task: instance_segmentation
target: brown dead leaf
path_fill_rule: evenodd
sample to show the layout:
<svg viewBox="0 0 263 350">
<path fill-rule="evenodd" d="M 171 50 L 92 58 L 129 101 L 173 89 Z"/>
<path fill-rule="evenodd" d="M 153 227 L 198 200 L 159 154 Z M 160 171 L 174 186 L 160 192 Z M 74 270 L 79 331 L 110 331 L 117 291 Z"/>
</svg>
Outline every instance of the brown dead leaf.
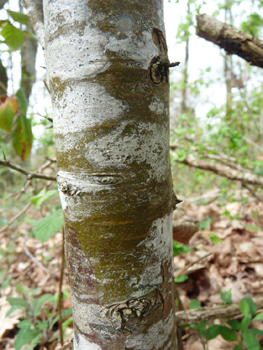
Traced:
<svg viewBox="0 0 263 350">
<path fill-rule="evenodd" d="M 11 306 L 6 299 L 6 297 L 1 297 L 0 300 L 0 326 L 1 324 L 0 331 L 0 339 L 2 339 L 6 337 L 11 330 L 20 322 L 19 318 L 20 318 L 22 314 L 22 310 L 15 310 L 10 316 L 6 317 L 6 314 L 9 310 Z"/>
<path fill-rule="evenodd" d="M 221 336 L 219 336 L 213 339 L 208 341 L 207 344 L 208 349 L 215 350 L 230 350 L 234 349 L 234 348 L 237 344 L 237 342 L 228 342 L 224 340 Z"/>
<path fill-rule="evenodd" d="M 249 264 L 248 267 L 250 267 L 254 269 L 256 273 L 259 277 L 263 277 L 263 263 L 251 263 L 253 264 Z"/>
</svg>

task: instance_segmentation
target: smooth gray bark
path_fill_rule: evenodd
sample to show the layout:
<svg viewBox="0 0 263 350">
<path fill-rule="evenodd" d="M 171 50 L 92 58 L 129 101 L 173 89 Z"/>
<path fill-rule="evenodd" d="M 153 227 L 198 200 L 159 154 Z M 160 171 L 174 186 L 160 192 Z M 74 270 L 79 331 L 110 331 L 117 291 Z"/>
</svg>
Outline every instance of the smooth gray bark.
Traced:
<svg viewBox="0 0 263 350">
<path fill-rule="evenodd" d="M 169 149 L 169 63 L 164 32 L 162 0 L 108 0 L 44 0 L 44 44 L 48 81 L 53 107 L 53 119 L 58 167 L 58 183 L 65 222 L 66 251 L 73 305 L 74 331 L 74 349 L 131 349 L 146 350 L 177 349 L 173 279 L 172 216 L 175 199 L 172 190 Z M 25 0 L 32 16 L 40 17 L 37 9 L 30 0 Z M 35 18 L 38 28 L 43 27 Z"/>
</svg>

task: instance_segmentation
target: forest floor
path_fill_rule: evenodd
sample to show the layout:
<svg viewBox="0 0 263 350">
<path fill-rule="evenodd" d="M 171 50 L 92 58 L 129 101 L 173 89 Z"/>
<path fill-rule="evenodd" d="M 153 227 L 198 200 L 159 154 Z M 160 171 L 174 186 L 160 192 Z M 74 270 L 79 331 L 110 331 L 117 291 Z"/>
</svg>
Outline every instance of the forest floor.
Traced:
<svg viewBox="0 0 263 350">
<path fill-rule="evenodd" d="M 231 296 L 232 303 L 238 303 L 243 297 L 248 296 L 255 299 L 263 295 L 263 203 L 249 197 L 245 201 L 240 198 L 245 195 L 237 192 L 231 197 L 231 201 L 221 200 L 220 191 L 216 189 L 199 198 L 185 199 L 174 213 L 175 222 L 191 222 L 198 223 L 199 230 L 191 239 L 189 243 L 191 251 L 175 256 L 174 263 L 176 270 L 184 268 L 185 281 L 176 284 L 179 295 L 181 308 L 187 310 L 191 299 L 198 299 L 202 306 L 222 305 L 220 290 Z M 59 290 L 59 277 L 61 272 L 62 250 L 62 232 L 56 233 L 44 244 L 28 235 L 32 228 L 30 224 L 24 221 L 18 224 L 15 228 L 6 230 L 0 236 L 0 349 L 14 349 L 14 342 L 19 329 L 17 325 L 25 314 L 24 310 L 15 310 L 10 316 L 5 317 L 11 305 L 6 298 L 22 298 L 19 285 L 29 289 L 23 297 L 29 304 L 44 294 L 57 294 Z M 213 349 L 233 349 L 237 342 L 227 342 L 220 336 L 203 344 L 200 339 L 200 335 L 190 327 L 184 327 L 182 331 L 182 337 L 185 350 Z M 57 303 L 46 302 L 37 320 L 46 319 L 55 319 L 57 315 Z M 59 349 L 61 345 L 51 337 L 58 334 L 58 327 L 56 321 L 51 330 L 45 332 L 48 340 L 44 346 L 49 350 Z M 63 307 L 68 310 L 71 306 L 66 267 L 64 270 L 63 287 L 64 294 Z M 64 342 L 69 342 L 73 335 L 72 324 L 66 328 L 67 337 Z M 40 213 L 35 213 L 33 208 L 29 208 L 28 217 L 41 218 Z M 263 330 L 263 322 L 257 322 L 256 328 Z M 224 322 L 216 319 L 215 323 Z"/>
</svg>

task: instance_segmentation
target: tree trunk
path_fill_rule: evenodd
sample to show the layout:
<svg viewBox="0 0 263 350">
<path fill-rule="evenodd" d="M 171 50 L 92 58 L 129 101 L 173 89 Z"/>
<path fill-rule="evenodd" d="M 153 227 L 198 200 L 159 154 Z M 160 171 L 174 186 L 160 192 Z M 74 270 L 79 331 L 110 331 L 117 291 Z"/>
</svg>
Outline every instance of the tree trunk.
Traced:
<svg viewBox="0 0 263 350">
<path fill-rule="evenodd" d="M 27 36 L 25 36 L 24 39 L 21 49 L 21 87 L 24 91 L 27 98 L 27 101 L 29 101 L 29 98 L 32 91 L 33 84 L 35 83 L 36 77 L 36 73 L 35 66 L 37 50 L 37 41 L 34 39 Z M 33 30 L 29 27 L 26 28 L 29 32 Z"/>
<path fill-rule="evenodd" d="M 185 58 L 184 62 L 183 79 L 182 99 L 181 104 L 181 112 L 182 114 L 187 112 L 188 110 L 187 100 L 188 94 L 187 95 L 188 90 L 187 86 L 188 82 L 188 75 L 189 55 L 189 39 L 190 41 L 189 26 L 185 31 L 184 36 L 186 36 L 185 49 Z M 187 21 L 189 21 L 190 9 L 190 0 L 188 0 L 187 3 Z"/>
<path fill-rule="evenodd" d="M 110 0 L 83 0 L 51 1 L 45 0 L 44 5 L 45 33 L 45 56 L 53 108 L 53 117 L 58 167 L 58 183 L 65 222 L 66 251 L 73 306 L 74 330 L 74 349 L 136 349 L 140 350 L 165 349 L 177 349 L 176 336 L 173 282 L 172 217 L 174 202 L 169 157 L 169 92 L 167 47 L 164 37 L 163 9 L 161 0 Z"/>
</svg>

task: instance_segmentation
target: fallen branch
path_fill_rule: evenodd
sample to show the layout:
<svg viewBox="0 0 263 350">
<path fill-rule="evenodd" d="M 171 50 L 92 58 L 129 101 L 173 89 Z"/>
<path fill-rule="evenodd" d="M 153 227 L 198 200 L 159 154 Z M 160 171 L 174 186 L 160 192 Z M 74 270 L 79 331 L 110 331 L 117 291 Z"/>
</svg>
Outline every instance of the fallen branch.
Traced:
<svg viewBox="0 0 263 350">
<path fill-rule="evenodd" d="M 244 59 L 251 64 L 258 67 L 263 68 L 263 42 L 244 32 L 240 31 L 225 23 L 219 21 L 215 18 L 211 16 L 204 14 L 198 14 L 196 17 L 197 21 L 196 34 L 201 37 L 208 41 L 210 41 L 224 49 L 228 53 L 235 54 Z"/>
<path fill-rule="evenodd" d="M 205 321 L 213 319 L 227 319 L 239 316 L 243 316 L 240 311 L 239 304 L 234 304 L 230 305 L 223 305 L 212 307 L 203 307 L 199 309 L 195 309 L 189 310 L 179 311 L 175 313 L 176 321 L 177 325 L 181 326 L 186 325 L 199 323 L 201 321 Z M 253 300 L 256 305 L 258 310 L 263 308 L 263 297 Z"/>
<path fill-rule="evenodd" d="M 202 152 L 202 157 L 207 158 L 218 161 L 223 164 L 231 167 L 240 171 L 247 171 L 247 169 L 243 168 L 238 162 L 236 158 L 228 156 L 224 154 L 216 154 L 206 153 L 210 151 L 214 152 L 215 150 L 211 148 L 206 145 L 205 148 L 206 150 Z M 183 149 L 186 147 L 185 146 L 178 143 L 174 143 L 170 145 L 170 149 L 172 150 L 179 149 Z M 189 149 L 194 152 L 198 152 L 198 150 L 196 147 L 187 145 L 188 149 Z M 252 166 L 248 166 L 249 170 L 253 170 L 254 169 Z"/>
<path fill-rule="evenodd" d="M 255 175 L 250 172 L 246 170 L 246 172 L 242 171 L 242 172 L 232 168 L 229 166 L 225 166 L 221 164 L 217 164 L 206 161 L 207 160 L 195 159 L 193 156 L 189 155 L 183 160 L 182 161 L 176 160 L 177 162 L 203 170 L 212 172 L 218 175 L 223 176 L 231 180 L 241 181 L 243 183 L 249 184 L 257 186 L 263 187 L 263 177 Z"/>
</svg>

